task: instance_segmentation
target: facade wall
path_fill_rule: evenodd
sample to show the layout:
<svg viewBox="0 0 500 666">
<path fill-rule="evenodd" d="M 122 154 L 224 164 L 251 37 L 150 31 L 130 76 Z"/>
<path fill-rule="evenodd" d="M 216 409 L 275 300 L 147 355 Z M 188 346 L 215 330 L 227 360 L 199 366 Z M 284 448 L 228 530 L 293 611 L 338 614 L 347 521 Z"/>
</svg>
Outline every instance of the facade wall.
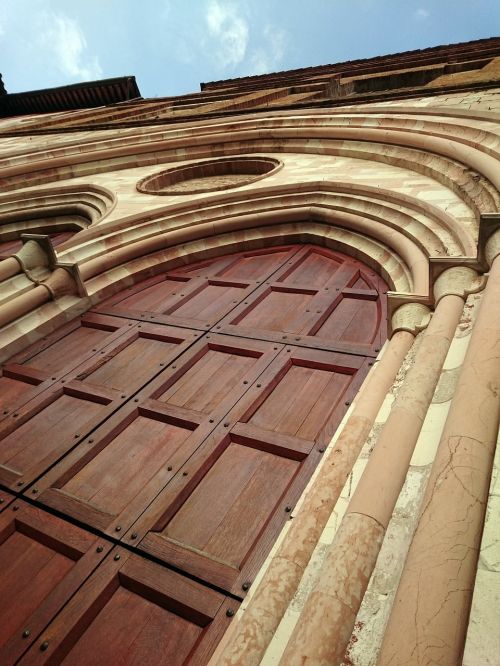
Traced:
<svg viewBox="0 0 500 666">
<path fill-rule="evenodd" d="M 0 241 L 9 242 L 23 232 L 43 234 L 68 229 L 75 234 L 54 249 L 50 239 L 26 238 L 21 252 L 0 262 L 2 362 L 122 289 L 161 272 L 233 252 L 293 242 L 320 244 L 362 260 L 389 284 L 388 340 L 326 451 L 324 457 L 214 655 L 211 664 L 450 664 L 497 664 L 500 650 L 499 457 L 495 454 L 500 412 L 499 313 L 500 185 L 500 56 L 487 52 L 483 65 L 459 72 L 441 70 L 422 86 L 391 93 L 370 82 L 372 75 L 339 77 L 334 70 L 317 70 L 206 85 L 202 93 L 186 99 L 135 102 L 104 108 L 0 121 Z M 162 195 L 140 193 L 136 183 L 153 174 L 197 162 L 241 156 L 269 158 L 281 165 L 271 175 L 226 189 L 224 177 L 205 175 L 198 186 L 219 188 L 208 192 Z M 341 101 L 337 91 L 357 89 L 375 97 Z M 499 46 L 486 41 L 469 49 L 469 59 Z M 395 61 L 392 69 L 405 73 L 409 68 Z"/>
</svg>

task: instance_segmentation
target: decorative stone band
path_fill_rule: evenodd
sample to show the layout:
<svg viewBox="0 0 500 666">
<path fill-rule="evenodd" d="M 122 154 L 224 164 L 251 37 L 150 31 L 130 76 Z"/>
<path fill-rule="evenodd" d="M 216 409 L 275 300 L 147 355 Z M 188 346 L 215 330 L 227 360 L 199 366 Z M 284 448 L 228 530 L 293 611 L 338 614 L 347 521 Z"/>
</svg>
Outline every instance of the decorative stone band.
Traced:
<svg viewBox="0 0 500 666">
<path fill-rule="evenodd" d="M 392 335 L 399 331 L 406 331 L 415 336 L 427 326 L 430 320 L 431 312 L 429 308 L 424 304 L 413 302 L 415 303 L 406 303 L 398 307 L 393 314 L 391 319 L 392 329 Z"/>
<path fill-rule="evenodd" d="M 438 276 L 434 283 L 434 291 L 436 306 L 442 298 L 447 295 L 455 295 L 465 299 L 470 294 L 476 293 L 484 289 L 486 282 L 485 277 L 480 275 L 473 269 L 467 266 L 456 266 L 447 269 Z"/>
</svg>

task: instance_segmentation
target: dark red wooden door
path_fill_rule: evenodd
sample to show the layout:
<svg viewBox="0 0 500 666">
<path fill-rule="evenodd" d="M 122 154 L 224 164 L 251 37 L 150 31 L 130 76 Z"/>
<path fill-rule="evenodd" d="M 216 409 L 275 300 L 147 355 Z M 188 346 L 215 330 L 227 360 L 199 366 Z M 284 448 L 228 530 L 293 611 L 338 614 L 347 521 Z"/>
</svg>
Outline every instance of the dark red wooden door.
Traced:
<svg viewBox="0 0 500 666">
<path fill-rule="evenodd" d="M 239 600 L 243 598 L 360 385 L 384 338 L 386 284 L 371 270 L 352 258 L 320 247 L 295 245 L 252 250 L 184 266 L 145 280 L 113 296 L 91 312 L 13 358 L 4 368 L 0 383 L 4 408 L 0 421 L 0 486 L 34 503 L 17 515 L 33 513 L 29 529 L 14 521 L 23 534 L 41 534 L 42 542 L 64 554 L 57 543 L 71 542 L 77 529 L 93 544 L 97 534 L 107 550 L 120 542 L 130 550 L 115 549 L 60 612 L 41 598 L 29 610 L 38 617 L 37 642 L 30 649 L 16 627 L 6 639 L 17 659 L 24 651 L 23 663 L 108 663 L 123 653 L 127 663 L 145 663 L 160 649 L 167 663 L 206 663 Z M 11 526 L 17 500 L 4 491 L 3 516 Z M 44 536 L 49 521 L 57 521 L 57 538 Z M 73 566 L 69 561 L 57 566 L 61 577 Z M 65 603 L 76 590 L 66 584 Z"/>
</svg>

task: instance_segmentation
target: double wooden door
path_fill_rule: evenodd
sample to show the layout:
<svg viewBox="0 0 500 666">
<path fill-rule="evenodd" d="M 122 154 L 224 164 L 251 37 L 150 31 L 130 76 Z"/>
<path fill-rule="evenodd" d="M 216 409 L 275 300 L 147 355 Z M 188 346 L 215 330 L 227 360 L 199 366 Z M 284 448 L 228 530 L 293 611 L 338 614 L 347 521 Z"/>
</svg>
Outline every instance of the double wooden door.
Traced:
<svg viewBox="0 0 500 666">
<path fill-rule="evenodd" d="M 123 654 L 126 663 L 205 663 L 247 591 L 380 348 L 385 330 L 385 284 L 373 271 L 352 258 L 317 246 L 291 245 L 248 251 L 185 266 L 131 286 L 11 360 L 4 368 L 0 380 L 0 483 L 5 502 L 0 507 L 0 591 L 8 601 L 3 610 L 8 620 L 0 622 L 0 663 L 110 663 L 109 654 Z"/>
</svg>

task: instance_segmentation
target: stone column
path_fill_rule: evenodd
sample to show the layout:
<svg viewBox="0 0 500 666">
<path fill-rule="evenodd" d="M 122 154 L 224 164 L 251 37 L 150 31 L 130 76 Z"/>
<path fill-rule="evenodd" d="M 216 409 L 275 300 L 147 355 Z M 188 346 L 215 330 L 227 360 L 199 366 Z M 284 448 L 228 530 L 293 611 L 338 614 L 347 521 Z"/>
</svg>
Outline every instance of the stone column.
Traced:
<svg viewBox="0 0 500 666">
<path fill-rule="evenodd" d="M 55 300 L 65 295 L 77 294 L 78 290 L 76 282 L 69 272 L 63 268 L 57 267 L 44 282 L 38 285 L 2 306 L 0 313 L 0 328 L 23 316 L 52 299 Z"/>
<path fill-rule="evenodd" d="M 309 596 L 281 661 L 281 665 L 338 664 L 344 656 L 359 608 L 375 565 L 385 532 L 404 482 L 413 451 L 435 389 L 450 344 L 461 316 L 466 295 L 476 280 L 477 274 L 472 269 L 460 267 L 446 270 L 435 283 L 436 309 L 429 325 L 424 332 L 414 362 L 397 397 L 334 540 L 328 550 L 315 587 Z"/>
<path fill-rule="evenodd" d="M 423 510 L 408 555 L 381 650 L 379 664 L 422 664 L 438 663 L 444 666 L 455 666 L 461 662 L 473 590 L 500 415 L 500 229 L 486 244 L 486 257 L 491 270 L 432 469 L 423 502 Z"/>
<path fill-rule="evenodd" d="M 354 463 L 369 434 L 381 405 L 419 330 L 426 325 L 429 311 L 424 305 L 410 304 L 399 307 L 393 319 L 393 334 L 381 358 L 375 365 L 354 402 L 352 412 L 335 445 L 327 456 L 313 484 L 308 492 L 283 541 L 241 617 L 236 619 L 210 663 L 219 666 L 240 665 L 251 666 L 259 664 L 298 586 L 302 576 Z"/>
</svg>

